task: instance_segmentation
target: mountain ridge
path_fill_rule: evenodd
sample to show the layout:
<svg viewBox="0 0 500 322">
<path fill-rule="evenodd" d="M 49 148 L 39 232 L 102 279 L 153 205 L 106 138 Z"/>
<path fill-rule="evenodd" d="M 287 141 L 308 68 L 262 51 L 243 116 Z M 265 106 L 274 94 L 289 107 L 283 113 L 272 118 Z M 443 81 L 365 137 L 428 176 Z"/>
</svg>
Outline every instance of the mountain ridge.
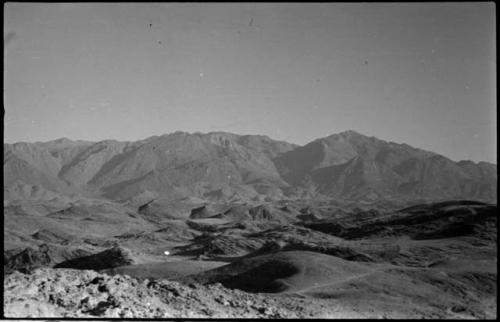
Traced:
<svg viewBox="0 0 500 322">
<path fill-rule="evenodd" d="M 204 133 L 202 132 L 175 131 L 158 135 L 154 135 L 134 141 L 128 140 L 106 139 L 95 141 L 75 139 L 71 139 L 67 137 L 62 137 L 46 141 L 41 141 L 27 142 L 29 141 L 4 142 L 4 145 L 29 144 L 45 144 L 61 142 L 66 142 L 84 144 L 92 144 L 104 142 L 130 143 L 132 142 L 145 141 L 154 138 L 171 135 L 177 133 L 185 133 L 191 135 L 205 135 L 218 133 L 236 135 L 242 137 L 263 137 L 274 141 L 283 142 L 299 147 L 306 145 L 315 141 L 325 139 L 329 137 L 346 133 L 352 133 L 370 138 L 374 138 L 380 141 L 390 144 L 396 144 L 414 148 L 420 150 L 437 154 L 438 153 L 422 148 L 417 148 L 403 142 L 400 143 L 393 141 L 381 139 L 376 137 L 363 134 L 354 130 L 347 130 L 336 133 L 323 137 L 315 139 L 303 145 L 282 140 L 276 140 L 267 135 L 259 134 L 239 134 L 223 131 L 213 131 Z M 498 164 L 487 161 L 475 161 L 467 159 L 462 159 L 456 161 L 443 155 L 445 157 L 456 163 L 463 162 L 469 162 L 476 165 L 482 163 L 496 166 Z"/>
<path fill-rule="evenodd" d="M 190 196 L 205 198 L 240 198 L 244 200 L 255 200 L 297 198 L 301 196 L 318 196 L 354 200 L 402 199 L 420 198 L 436 200 L 448 198 L 465 198 L 491 201 L 496 199 L 496 165 L 485 161 L 477 162 L 463 160 L 456 162 L 437 153 L 413 147 L 407 144 L 391 142 L 368 136 L 349 130 L 316 139 L 302 146 L 272 139 L 264 135 L 243 135 L 219 131 L 204 133 L 191 133 L 179 131 L 134 141 L 103 140 L 95 142 L 62 138 L 46 142 L 34 142 L 4 143 L 4 190 L 13 184 L 39 185 L 48 190 L 60 193 L 75 192 L 121 200 L 128 199 L 147 191 L 152 191 L 165 198 L 177 198 Z"/>
</svg>

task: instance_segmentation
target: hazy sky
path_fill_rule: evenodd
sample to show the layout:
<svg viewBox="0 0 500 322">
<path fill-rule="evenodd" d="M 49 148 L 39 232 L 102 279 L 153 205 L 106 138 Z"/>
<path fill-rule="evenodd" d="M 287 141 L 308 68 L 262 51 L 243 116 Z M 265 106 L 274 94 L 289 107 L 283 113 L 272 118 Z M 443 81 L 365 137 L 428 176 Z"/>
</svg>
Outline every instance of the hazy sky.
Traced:
<svg viewBox="0 0 500 322">
<path fill-rule="evenodd" d="M 299 144 L 350 129 L 372 136 L 438 152 L 454 160 L 468 159 L 496 162 L 496 93 L 495 8 L 493 3 L 399 3 L 355 4 L 338 3 L 298 4 L 231 3 L 87 4 L 37 4 L 7 3 L 4 9 L 4 70 L 5 142 L 46 141 L 63 137 L 96 141 L 106 139 L 135 140 L 176 131 L 199 132 L 224 131 L 242 134 L 261 134 Z"/>
</svg>

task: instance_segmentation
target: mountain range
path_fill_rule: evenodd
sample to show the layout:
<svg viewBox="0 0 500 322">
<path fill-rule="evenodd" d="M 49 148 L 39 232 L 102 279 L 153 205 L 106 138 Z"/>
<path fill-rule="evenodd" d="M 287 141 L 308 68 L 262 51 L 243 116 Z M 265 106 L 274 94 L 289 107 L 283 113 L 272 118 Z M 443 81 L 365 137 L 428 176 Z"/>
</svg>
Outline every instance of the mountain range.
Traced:
<svg viewBox="0 0 500 322">
<path fill-rule="evenodd" d="M 222 132 L 212 132 L 208 134 L 177 132 L 132 142 L 108 140 L 98 142 L 74 141 L 65 138 L 47 142 L 4 144 L 4 199 L 51 198 L 55 196 L 76 195 L 107 198 L 115 200 L 167 198 L 172 199 L 191 197 L 207 200 L 235 201 L 298 198 L 329 198 L 354 201 L 471 199 L 492 202 L 497 200 L 497 166 L 491 163 L 466 161 L 455 162 L 439 154 L 363 135 L 353 131 L 345 131 L 300 146 L 259 135 L 240 135 Z"/>
</svg>

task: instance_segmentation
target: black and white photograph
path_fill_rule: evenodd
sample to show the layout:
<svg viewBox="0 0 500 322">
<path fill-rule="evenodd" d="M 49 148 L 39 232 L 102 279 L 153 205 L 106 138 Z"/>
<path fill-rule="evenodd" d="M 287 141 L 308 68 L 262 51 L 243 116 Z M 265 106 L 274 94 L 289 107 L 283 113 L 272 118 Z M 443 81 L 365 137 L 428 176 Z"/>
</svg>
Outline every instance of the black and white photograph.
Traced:
<svg viewBox="0 0 500 322">
<path fill-rule="evenodd" d="M 3 302 L 1 318 L 22 319 L 152 320 L 187 319 L 497 319 L 497 118 L 496 5 L 490 1 L 468 2 L 91 2 L 4 2 L 4 131 Z"/>
</svg>

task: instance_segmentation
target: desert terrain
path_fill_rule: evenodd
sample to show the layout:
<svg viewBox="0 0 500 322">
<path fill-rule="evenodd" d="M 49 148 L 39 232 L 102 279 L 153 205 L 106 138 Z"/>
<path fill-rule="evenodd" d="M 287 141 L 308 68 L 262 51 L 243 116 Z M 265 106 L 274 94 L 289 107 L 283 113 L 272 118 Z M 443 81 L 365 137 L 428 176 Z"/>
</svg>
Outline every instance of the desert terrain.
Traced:
<svg viewBox="0 0 500 322">
<path fill-rule="evenodd" d="M 454 162 L 438 154 L 348 131 L 299 146 L 261 136 L 243 136 L 227 133 L 194 134 L 178 133 L 132 142 L 103 141 L 98 143 L 63 139 L 49 142 L 4 144 L 4 317 L 71 318 L 414 318 L 493 319 L 497 318 L 497 238 L 496 165 L 466 161 Z"/>
</svg>

